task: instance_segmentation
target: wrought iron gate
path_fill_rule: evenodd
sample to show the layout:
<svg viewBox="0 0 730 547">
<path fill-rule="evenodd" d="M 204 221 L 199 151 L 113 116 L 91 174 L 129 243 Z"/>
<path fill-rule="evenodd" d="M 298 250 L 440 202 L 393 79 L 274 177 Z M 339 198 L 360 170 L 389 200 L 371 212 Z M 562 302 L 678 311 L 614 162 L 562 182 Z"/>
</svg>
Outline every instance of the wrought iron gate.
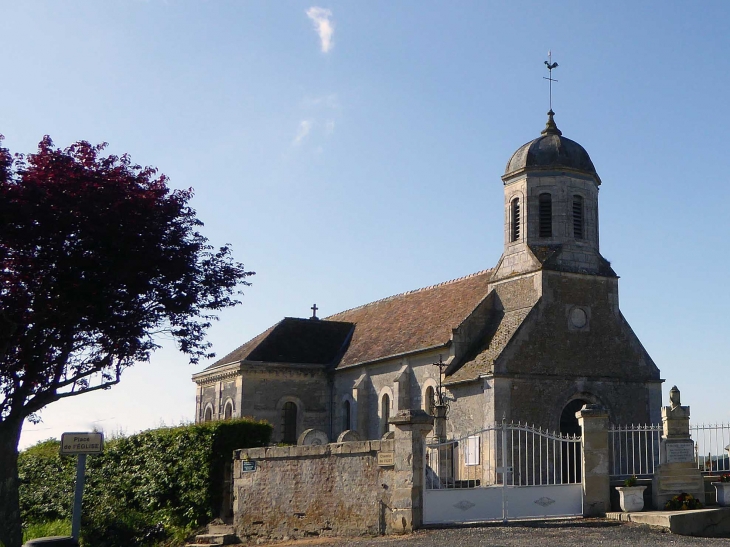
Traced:
<svg viewBox="0 0 730 547">
<path fill-rule="evenodd" d="M 581 437 L 551 433 L 530 426 L 503 422 L 462 438 L 427 446 L 426 455 L 427 459 L 424 494 L 424 524 L 445 524 L 500 520 L 582 515 L 583 497 L 581 475 Z"/>
</svg>

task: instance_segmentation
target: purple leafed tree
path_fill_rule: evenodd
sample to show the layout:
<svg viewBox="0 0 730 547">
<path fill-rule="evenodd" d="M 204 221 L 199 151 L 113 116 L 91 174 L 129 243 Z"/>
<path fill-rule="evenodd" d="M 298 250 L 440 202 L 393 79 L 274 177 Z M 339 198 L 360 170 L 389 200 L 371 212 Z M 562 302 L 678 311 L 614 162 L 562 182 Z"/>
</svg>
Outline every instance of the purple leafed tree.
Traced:
<svg viewBox="0 0 730 547">
<path fill-rule="evenodd" d="M 56 148 L 49 137 L 43 138 L 35 155 L 11 155 L 0 138 L 0 542 L 9 547 L 21 546 L 21 522 L 18 502 L 17 449 L 24 419 L 35 420 L 40 409 L 59 399 L 106 388 L 118 383 L 124 369 L 140 361 L 147 361 L 161 334 L 171 336 L 193 364 L 212 355 L 204 336 L 216 311 L 238 304 L 236 298 L 250 273 L 232 259 L 228 245 L 215 250 L 198 231 L 202 224 L 188 204 L 193 191 L 169 190 L 166 177 L 154 169 L 133 164 L 128 156 L 103 156 L 104 145 L 93 146 L 83 140 L 65 149 Z"/>
</svg>

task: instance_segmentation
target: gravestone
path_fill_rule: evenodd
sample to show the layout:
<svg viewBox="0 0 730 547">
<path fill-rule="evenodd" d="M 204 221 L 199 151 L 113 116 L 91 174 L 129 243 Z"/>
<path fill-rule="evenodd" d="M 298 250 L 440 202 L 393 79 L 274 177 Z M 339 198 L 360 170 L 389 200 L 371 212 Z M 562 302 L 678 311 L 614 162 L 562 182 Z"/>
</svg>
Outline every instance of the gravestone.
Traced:
<svg viewBox="0 0 730 547">
<path fill-rule="evenodd" d="M 361 438 L 357 431 L 351 430 L 345 430 L 338 436 L 337 441 L 338 443 L 345 442 L 360 441 Z"/>
<path fill-rule="evenodd" d="M 667 501 L 681 493 L 686 493 L 690 494 L 704 504 L 704 481 L 695 461 L 694 444 L 690 436 L 689 427 L 690 410 L 689 406 L 681 406 L 680 392 L 675 385 L 670 391 L 670 406 L 661 408 L 663 431 L 660 447 L 660 463 L 653 477 L 653 491 L 652 496 L 654 505 L 657 510 L 663 510 Z"/>
<path fill-rule="evenodd" d="M 299 437 L 297 443 L 298 446 L 311 446 L 325 445 L 329 442 L 327 434 L 323 431 L 315 429 L 306 429 Z"/>
</svg>

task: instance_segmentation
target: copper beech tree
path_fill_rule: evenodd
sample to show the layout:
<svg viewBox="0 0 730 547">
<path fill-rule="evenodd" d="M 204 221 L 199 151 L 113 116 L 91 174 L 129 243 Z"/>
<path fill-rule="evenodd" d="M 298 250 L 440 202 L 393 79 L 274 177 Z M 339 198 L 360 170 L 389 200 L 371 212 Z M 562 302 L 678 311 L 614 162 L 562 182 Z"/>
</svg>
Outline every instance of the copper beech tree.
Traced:
<svg viewBox="0 0 730 547">
<path fill-rule="evenodd" d="M 23 421 L 37 419 L 37 411 L 60 399 L 110 387 L 119 382 L 123 369 L 148 359 L 162 333 L 174 339 L 193 364 L 210 354 L 205 334 L 216 311 L 238 304 L 236 298 L 250 273 L 232 258 L 228 245 L 215 250 L 197 230 L 202 225 L 189 205 L 192 190 L 169 190 L 166 177 L 154 169 L 133 164 L 128 156 L 103 156 L 104 146 L 79 142 L 65 149 L 56 148 L 48 136 L 41 141 L 36 154 L 12 155 L 3 147 L 0 135 L 0 543 L 8 547 L 21 546 L 17 464 L 18 446 Z"/>
</svg>

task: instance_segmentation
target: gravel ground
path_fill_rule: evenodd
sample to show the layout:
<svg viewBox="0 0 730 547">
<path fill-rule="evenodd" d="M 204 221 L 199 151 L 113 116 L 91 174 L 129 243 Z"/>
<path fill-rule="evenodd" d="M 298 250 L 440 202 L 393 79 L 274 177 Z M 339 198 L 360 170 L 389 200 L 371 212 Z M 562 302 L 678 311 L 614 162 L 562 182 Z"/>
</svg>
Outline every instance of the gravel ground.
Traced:
<svg viewBox="0 0 730 547">
<path fill-rule="evenodd" d="M 686 546 L 721 546 L 730 547 L 730 539 L 689 537 L 672 534 L 662 528 L 639 524 L 600 519 L 588 519 L 572 521 L 556 521 L 486 525 L 444 529 L 421 530 L 411 535 L 373 538 L 342 538 L 314 539 L 274 544 L 278 546 L 329 547 L 336 545 L 350 545 L 358 547 L 470 547 L 484 546 L 499 547 L 518 547 L 565 546 L 570 547 L 598 545 L 603 546 L 634 546 L 648 547 L 669 545 Z"/>
</svg>

